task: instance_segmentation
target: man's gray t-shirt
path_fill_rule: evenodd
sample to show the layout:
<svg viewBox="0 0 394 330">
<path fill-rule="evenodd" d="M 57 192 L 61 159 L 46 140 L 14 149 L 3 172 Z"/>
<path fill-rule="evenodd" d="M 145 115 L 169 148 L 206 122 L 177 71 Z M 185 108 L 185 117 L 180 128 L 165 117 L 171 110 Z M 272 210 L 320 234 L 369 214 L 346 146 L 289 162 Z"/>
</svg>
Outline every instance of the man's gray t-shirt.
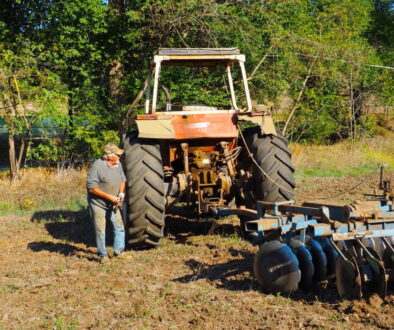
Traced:
<svg viewBox="0 0 394 330">
<path fill-rule="evenodd" d="M 116 196 L 118 195 L 121 182 L 125 182 L 126 180 L 121 164 L 114 167 L 110 167 L 106 161 L 102 159 L 97 159 L 93 164 L 88 174 L 87 179 L 87 184 L 88 196 L 93 204 L 105 208 L 111 208 L 113 204 L 109 201 L 99 196 L 93 194 L 89 192 L 91 189 L 98 188 L 104 192 L 108 194 Z"/>
</svg>

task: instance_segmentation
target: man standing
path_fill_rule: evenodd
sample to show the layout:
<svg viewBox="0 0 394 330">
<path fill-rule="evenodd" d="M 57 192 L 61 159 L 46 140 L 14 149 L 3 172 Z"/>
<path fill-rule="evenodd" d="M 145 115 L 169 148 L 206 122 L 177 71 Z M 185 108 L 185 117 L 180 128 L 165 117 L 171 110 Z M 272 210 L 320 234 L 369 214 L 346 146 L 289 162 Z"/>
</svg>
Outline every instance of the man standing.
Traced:
<svg viewBox="0 0 394 330">
<path fill-rule="evenodd" d="M 110 220 L 113 226 L 114 240 L 114 250 L 115 256 L 119 256 L 124 251 L 125 245 L 125 231 L 120 208 L 124 200 L 124 194 L 126 178 L 119 160 L 124 151 L 113 144 L 107 144 L 103 150 L 103 159 L 99 159 L 94 162 L 87 177 L 88 203 L 94 223 L 96 236 L 97 250 L 99 258 L 102 263 L 108 261 L 108 257 L 105 243 L 106 219 Z"/>
</svg>

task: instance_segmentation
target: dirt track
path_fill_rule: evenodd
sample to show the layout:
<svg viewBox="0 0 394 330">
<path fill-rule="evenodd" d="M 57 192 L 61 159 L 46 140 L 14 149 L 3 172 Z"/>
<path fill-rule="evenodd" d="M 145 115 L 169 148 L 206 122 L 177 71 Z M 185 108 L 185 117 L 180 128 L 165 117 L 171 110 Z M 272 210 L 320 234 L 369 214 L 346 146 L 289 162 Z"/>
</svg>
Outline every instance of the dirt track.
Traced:
<svg viewBox="0 0 394 330">
<path fill-rule="evenodd" d="M 277 328 L 347 328 L 351 329 L 394 328 L 394 294 L 389 295 L 384 302 L 376 295 L 365 301 L 340 301 L 333 284 L 328 282 L 323 283 L 308 293 L 298 291 L 290 296 L 266 295 L 259 290 L 252 273 L 253 256 L 258 248 L 238 237 L 237 218 L 224 219 L 215 224 L 213 220 L 198 222 L 178 216 L 167 217 L 167 236 L 162 247 L 156 250 L 127 252 L 128 259 L 113 259 L 109 264 L 101 265 L 96 262 L 93 236 L 86 211 L 74 212 L 55 210 L 26 217 L 0 217 L 0 329 L 29 328 L 74 329 L 117 328 L 250 329 Z M 355 178 L 339 179 L 319 179 L 308 182 L 300 193 L 311 196 L 320 193 L 326 195 L 351 186 L 356 182 Z M 358 198 L 361 191 L 369 191 L 375 186 L 376 176 L 342 198 Z M 325 187 L 324 191 L 318 189 L 321 185 Z"/>
</svg>

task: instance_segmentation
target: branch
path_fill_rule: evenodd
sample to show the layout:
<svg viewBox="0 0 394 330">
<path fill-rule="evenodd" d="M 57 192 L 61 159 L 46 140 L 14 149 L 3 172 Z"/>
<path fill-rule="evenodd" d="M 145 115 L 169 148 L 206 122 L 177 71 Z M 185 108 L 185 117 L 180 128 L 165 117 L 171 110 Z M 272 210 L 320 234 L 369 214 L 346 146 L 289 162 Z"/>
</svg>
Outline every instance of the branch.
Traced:
<svg viewBox="0 0 394 330">
<path fill-rule="evenodd" d="M 134 99 L 129 108 L 126 114 L 125 118 L 122 123 L 123 130 L 126 131 L 128 130 L 129 122 L 130 118 L 133 113 L 134 109 L 138 104 L 142 98 L 147 88 L 148 84 L 148 76 L 143 83 L 141 88 Z"/>
<path fill-rule="evenodd" d="M 173 25 L 173 27 L 178 35 L 182 44 L 187 48 L 191 48 L 190 47 L 185 41 L 178 29 L 178 28 Z"/>
<path fill-rule="evenodd" d="M 311 71 L 316 61 L 316 59 L 314 59 L 309 67 L 308 72 L 303 82 L 302 87 L 299 93 L 296 101 L 288 117 L 282 132 L 283 132 L 283 135 L 285 135 L 286 130 L 291 119 L 295 112 L 299 102 L 304 92 L 308 81 L 311 75 Z"/>
<path fill-rule="evenodd" d="M 247 81 L 252 80 L 257 71 L 262 64 L 268 56 L 270 52 L 273 48 L 273 45 L 271 45 L 267 51 L 259 62 L 256 66 L 251 74 L 248 78 Z"/>
</svg>

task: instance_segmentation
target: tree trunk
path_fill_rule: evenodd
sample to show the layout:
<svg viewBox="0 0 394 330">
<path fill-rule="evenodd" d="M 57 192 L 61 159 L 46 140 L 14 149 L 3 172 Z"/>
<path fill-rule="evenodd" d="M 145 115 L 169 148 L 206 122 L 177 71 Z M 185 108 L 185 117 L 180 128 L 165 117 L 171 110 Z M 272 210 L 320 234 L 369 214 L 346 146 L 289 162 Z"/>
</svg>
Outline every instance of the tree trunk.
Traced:
<svg viewBox="0 0 394 330">
<path fill-rule="evenodd" d="M 127 0 L 109 0 L 109 6 L 117 11 L 117 14 L 121 14 L 125 12 L 125 4 Z"/>
<path fill-rule="evenodd" d="M 122 86 L 122 81 L 124 77 L 124 65 L 120 62 L 115 59 L 109 66 L 108 77 L 108 90 L 109 96 L 117 106 L 124 104 L 126 98 L 125 95 L 124 90 Z"/>
<path fill-rule="evenodd" d="M 126 102 L 126 95 L 123 88 L 122 83 L 124 76 L 124 64 L 115 59 L 109 64 L 108 77 L 108 95 L 113 101 L 115 105 L 120 106 Z M 111 13 L 116 16 L 120 16 L 124 14 L 126 9 L 126 0 L 109 0 L 108 4 L 112 8 Z"/>
<path fill-rule="evenodd" d="M 9 154 L 10 175 L 12 181 L 18 177 L 17 163 L 16 159 L 15 142 L 14 136 L 9 132 L 8 134 Z"/>
</svg>

